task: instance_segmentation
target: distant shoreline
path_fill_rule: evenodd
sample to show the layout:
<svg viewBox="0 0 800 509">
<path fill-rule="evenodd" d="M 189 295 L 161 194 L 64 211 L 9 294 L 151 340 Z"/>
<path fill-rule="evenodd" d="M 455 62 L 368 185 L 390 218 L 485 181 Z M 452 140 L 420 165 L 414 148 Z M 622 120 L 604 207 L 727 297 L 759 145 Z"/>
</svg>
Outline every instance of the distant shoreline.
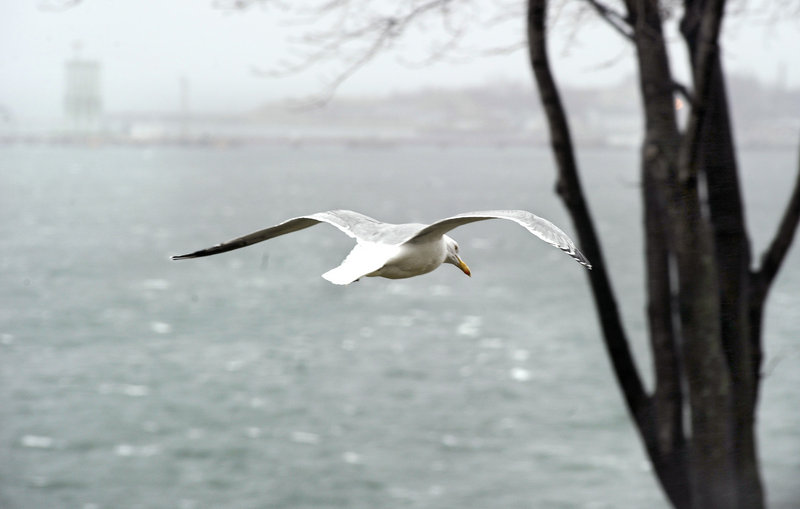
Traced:
<svg viewBox="0 0 800 509">
<path fill-rule="evenodd" d="M 97 134 L 90 135 L 37 134 L 0 136 L 0 146 L 25 145 L 36 145 L 90 147 L 113 146 L 149 147 L 200 147 L 224 149 L 245 146 L 269 146 L 300 147 L 330 146 L 384 148 L 408 146 L 456 147 L 473 146 L 502 148 L 507 147 L 549 147 L 549 141 L 538 138 L 527 138 L 523 136 L 492 136 L 485 133 L 440 133 L 430 136 L 394 136 L 378 133 L 374 136 L 338 135 L 294 136 L 165 136 L 141 138 L 126 136 Z M 632 139 L 580 139 L 575 142 L 578 148 L 637 149 L 640 143 Z M 775 150 L 796 149 L 796 144 L 775 142 L 771 144 L 753 142 L 738 144 L 739 149 L 758 150 Z"/>
</svg>

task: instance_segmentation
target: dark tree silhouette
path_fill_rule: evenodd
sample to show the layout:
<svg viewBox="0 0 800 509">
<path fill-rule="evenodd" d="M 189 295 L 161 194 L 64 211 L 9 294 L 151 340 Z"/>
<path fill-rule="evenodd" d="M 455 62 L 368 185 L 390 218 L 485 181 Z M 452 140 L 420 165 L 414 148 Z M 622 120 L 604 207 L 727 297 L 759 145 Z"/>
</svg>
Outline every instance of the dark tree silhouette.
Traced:
<svg viewBox="0 0 800 509">
<path fill-rule="evenodd" d="M 664 10 L 657 0 L 624 0 L 626 12 L 616 12 L 595 0 L 588 0 L 603 19 L 632 42 L 636 51 L 645 122 L 641 164 L 644 211 L 649 329 L 656 382 L 653 394 L 646 394 L 632 359 L 578 175 L 568 123 L 548 61 L 546 30 L 547 0 L 528 1 L 528 38 L 531 63 L 550 125 L 551 139 L 559 170 L 558 190 L 573 218 L 584 251 L 597 268 L 589 275 L 607 346 L 617 378 L 657 476 L 673 506 L 681 508 L 758 508 L 764 505 L 755 438 L 755 419 L 762 356 L 761 327 L 766 295 L 792 241 L 800 216 L 800 174 L 779 227 L 758 268 L 753 270 L 745 220 L 718 41 L 725 5 L 724 0 L 684 0 L 681 28 L 693 74 L 693 89 L 676 85 L 671 74 L 662 27 Z M 686 96 L 692 108 L 686 128 L 679 129 L 673 102 L 676 90 Z"/>
</svg>

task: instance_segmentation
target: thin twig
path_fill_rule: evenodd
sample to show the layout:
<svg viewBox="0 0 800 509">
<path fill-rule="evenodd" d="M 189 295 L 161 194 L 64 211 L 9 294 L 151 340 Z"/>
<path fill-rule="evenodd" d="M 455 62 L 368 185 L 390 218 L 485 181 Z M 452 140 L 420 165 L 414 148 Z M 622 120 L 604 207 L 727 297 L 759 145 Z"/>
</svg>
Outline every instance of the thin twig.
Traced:
<svg viewBox="0 0 800 509">
<path fill-rule="evenodd" d="M 616 31 L 625 38 L 632 42 L 634 37 L 630 21 L 627 17 L 597 0 L 585 0 L 600 16 L 604 20 Z"/>
<path fill-rule="evenodd" d="M 765 297 L 768 290 L 779 270 L 792 244 L 800 219 L 800 153 L 798 159 L 798 170 L 793 191 L 774 237 L 768 248 L 762 256 L 760 269 L 755 274 L 762 286 L 762 293 L 761 298 Z"/>
</svg>

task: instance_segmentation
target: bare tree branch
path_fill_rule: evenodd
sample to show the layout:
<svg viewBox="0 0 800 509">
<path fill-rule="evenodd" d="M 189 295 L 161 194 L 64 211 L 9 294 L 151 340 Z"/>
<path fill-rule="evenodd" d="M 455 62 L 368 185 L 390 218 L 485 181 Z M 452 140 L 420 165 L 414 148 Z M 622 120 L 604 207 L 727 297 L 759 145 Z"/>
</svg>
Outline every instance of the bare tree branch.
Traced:
<svg viewBox="0 0 800 509">
<path fill-rule="evenodd" d="M 332 76 L 326 79 L 321 91 L 312 98 L 311 104 L 325 104 L 344 82 L 381 52 L 390 48 L 413 28 L 417 30 L 424 28 L 424 20 L 433 15 L 448 36 L 443 42 L 439 42 L 422 62 L 404 62 L 411 66 L 430 64 L 456 53 L 469 24 L 474 24 L 476 20 L 462 13 L 456 17 L 451 6 L 455 0 L 417 0 L 373 7 L 368 4 L 358 4 L 351 9 L 348 0 L 331 0 L 314 8 L 301 10 L 305 15 L 312 14 L 328 15 L 336 11 L 341 15 L 338 19 L 326 22 L 324 28 L 308 32 L 295 43 L 307 47 L 309 51 L 301 50 L 295 57 L 283 60 L 277 69 L 255 71 L 260 74 L 273 77 L 285 76 L 302 72 L 316 66 L 324 66 L 333 71 Z M 318 25 L 320 20 L 314 16 L 307 18 L 309 22 Z M 294 13 L 300 12 L 300 8 L 291 7 Z M 255 0 L 249 0 L 244 7 L 250 6 Z M 234 6 L 242 7 L 234 2 Z"/>
<path fill-rule="evenodd" d="M 762 256 L 760 269 L 755 274 L 761 288 L 759 299 L 764 299 L 790 248 L 800 222 L 800 154 L 798 160 L 798 171 L 793 191 L 783 215 L 779 226 L 769 246 Z"/>
<path fill-rule="evenodd" d="M 584 0 L 591 5 L 601 18 L 607 22 L 612 28 L 629 41 L 633 41 L 633 33 L 631 29 L 630 21 L 627 17 L 597 0 Z"/>
<path fill-rule="evenodd" d="M 346 80 L 359 69 L 368 62 L 388 44 L 392 37 L 389 29 L 374 40 L 371 46 L 359 57 L 353 61 L 331 81 L 317 98 L 316 105 L 322 105 L 330 100 L 341 85 Z"/>
<path fill-rule="evenodd" d="M 751 260 L 750 245 L 745 223 L 743 199 L 738 175 L 735 146 L 730 118 L 725 81 L 719 51 L 708 54 L 708 90 L 701 105 L 696 99 L 692 106 L 694 110 L 702 109 L 696 160 L 697 171 L 704 175 L 708 213 L 713 235 L 719 288 L 720 322 L 721 341 L 731 379 L 731 447 L 737 452 L 732 459 L 734 488 L 740 492 L 736 497 L 744 507 L 757 507 L 763 498 L 763 489 L 753 466 L 757 457 L 754 426 L 755 396 L 758 392 L 759 380 L 755 374 L 753 350 L 760 350 L 760 341 L 752 333 L 750 303 L 752 279 L 750 272 Z M 709 30 L 707 17 L 717 15 L 707 0 L 685 0 L 685 11 L 680 27 L 689 50 L 690 59 L 697 73 L 702 73 L 700 57 L 704 50 L 702 40 L 704 30 Z M 698 83 L 698 91 L 705 85 Z"/>
</svg>

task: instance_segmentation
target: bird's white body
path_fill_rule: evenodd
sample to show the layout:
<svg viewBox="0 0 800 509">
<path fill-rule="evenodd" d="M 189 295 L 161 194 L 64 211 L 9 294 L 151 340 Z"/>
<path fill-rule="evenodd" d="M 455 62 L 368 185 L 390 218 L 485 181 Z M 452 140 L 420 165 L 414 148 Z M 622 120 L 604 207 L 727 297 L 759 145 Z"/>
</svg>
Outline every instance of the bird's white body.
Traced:
<svg viewBox="0 0 800 509">
<path fill-rule="evenodd" d="M 438 238 L 432 238 L 420 243 L 395 245 L 376 242 L 359 242 L 343 261 L 341 265 L 325 273 L 322 277 L 334 284 L 348 284 L 362 277 L 382 277 L 390 279 L 402 279 L 424 274 L 434 270 L 448 259 L 448 244 L 455 245 L 455 241 L 444 235 Z"/>
<path fill-rule="evenodd" d="M 378 276 L 393 279 L 401 279 L 429 273 L 439 267 L 447 259 L 447 250 L 445 241 L 446 235 L 438 239 L 413 245 L 405 244 L 398 246 L 395 254 L 379 269 L 366 276 Z"/>
<path fill-rule="evenodd" d="M 504 219 L 516 222 L 540 239 L 564 251 L 588 269 L 591 265 L 566 234 L 550 222 L 529 212 L 520 210 L 496 210 L 463 213 L 429 224 L 394 224 L 384 223 L 359 213 L 346 210 L 333 210 L 294 218 L 268 228 L 196 252 L 171 257 L 175 260 L 208 256 L 236 249 L 309 227 L 321 222 L 329 223 L 356 240 L 356 245 L 339 266 L 322 275 L 325 279 L 335 284 L 343 285 L 351 283 L 362 277 L 382 277 L 392 279 L 408 278 L 431 272 L 444 263 L 453 264 L 469 276 L 471 271 L 458 254 L 458 244 L 445 233 L 464 224 L 492 219 Z"/>
</svg>

